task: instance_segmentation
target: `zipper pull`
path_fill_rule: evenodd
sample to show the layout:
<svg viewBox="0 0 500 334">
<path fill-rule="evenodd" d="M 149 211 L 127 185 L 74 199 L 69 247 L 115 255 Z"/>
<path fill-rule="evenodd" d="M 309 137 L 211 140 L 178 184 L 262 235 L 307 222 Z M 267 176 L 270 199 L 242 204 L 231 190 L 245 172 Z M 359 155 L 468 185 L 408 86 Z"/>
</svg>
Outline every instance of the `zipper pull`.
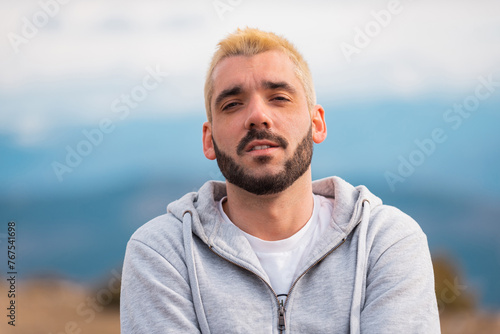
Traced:
<svg viewBox="0 0 500 334">
<path fill-rule="evenodd" d="M 281 332 L 285 331 L 286 327 L 285 316 L 285 309 L 283 305 L 280 305 L 278 312 L 279 312 L 278 327 L 279 331 Z"/>
</svg>

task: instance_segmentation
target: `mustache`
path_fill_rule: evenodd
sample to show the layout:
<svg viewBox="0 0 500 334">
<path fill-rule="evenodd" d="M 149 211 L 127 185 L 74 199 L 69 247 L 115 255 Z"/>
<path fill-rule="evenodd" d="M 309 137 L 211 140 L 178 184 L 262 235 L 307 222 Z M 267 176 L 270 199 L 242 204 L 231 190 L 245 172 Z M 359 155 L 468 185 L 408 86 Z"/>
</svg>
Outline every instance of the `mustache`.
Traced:
<svg viewBox="0 0 500 334">
<path fill-rule="evenodd" d="M 266 129 L 262 129 L 258 130 L 254 128 L 248 131 L 245 137 L 241 139 L 237 147 L 237 154 L 242 155 L 246 146 L 253 140 L 269 140 L 274 142 L 278 144 L 285 149 L 287 148 L 289 144 L 287 140 L 284 138 Z"/>
</svg>

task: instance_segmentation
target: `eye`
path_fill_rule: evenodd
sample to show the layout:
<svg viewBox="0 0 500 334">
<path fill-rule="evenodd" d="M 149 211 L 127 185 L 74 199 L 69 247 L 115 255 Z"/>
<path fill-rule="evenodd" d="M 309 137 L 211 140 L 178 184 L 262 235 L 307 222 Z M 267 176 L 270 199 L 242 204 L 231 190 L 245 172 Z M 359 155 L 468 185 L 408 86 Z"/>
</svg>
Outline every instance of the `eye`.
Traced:
<svg viewBox="0 0 500 334">
<path fill-rule="evenodd" d="M 236 106 L 240 103 L 237 102 L 232 102 L 228 103 L 222 106 L 221 110 L 227 110 Z"/>
<path fill-rule="evenodd" d="M 282 102 L 280 101 L 286 102 L 284 101 L 289 101 L 291 100 L 287 97 L 285 96 L 283 96 L 279 95 L 281 96 L 276 96 L 271 99 L 272 100 L 278 101 Z"/>
</svg>

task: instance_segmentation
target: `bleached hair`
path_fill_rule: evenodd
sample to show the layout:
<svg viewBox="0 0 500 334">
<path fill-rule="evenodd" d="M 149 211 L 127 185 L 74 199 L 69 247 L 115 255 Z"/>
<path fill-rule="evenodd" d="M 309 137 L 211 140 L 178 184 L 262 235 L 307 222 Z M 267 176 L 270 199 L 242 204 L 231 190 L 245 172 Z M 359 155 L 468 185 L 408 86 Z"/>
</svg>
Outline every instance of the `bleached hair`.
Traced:
<svg viewBox="0 0 500 334">
<path fill-rule="evenodd" d="M 307 63 L 302 56 L 297 50 L 289 41 L 282 37 L 270 32 L 266 32 L 253 28 L 247 28 L 243 29 L 239 29 L 218 43 L 218 47 L 213 56 L 206 78 L 204 90 L 206 111 L 208 121 L 212 122 L 211 102 L 213 95 L 213 80 L 212 76 L 215 68 L 221 60 L 227 57 L 240 55 L 249 56 L 253 56 L 266 51 L 277 50 L 285 53 L 295 65 L 295 73 L 303 86 L 306 96 L 308 107 L 311 110 L 316 103 L 316 98 L 311 73 Z"/>
</svg>

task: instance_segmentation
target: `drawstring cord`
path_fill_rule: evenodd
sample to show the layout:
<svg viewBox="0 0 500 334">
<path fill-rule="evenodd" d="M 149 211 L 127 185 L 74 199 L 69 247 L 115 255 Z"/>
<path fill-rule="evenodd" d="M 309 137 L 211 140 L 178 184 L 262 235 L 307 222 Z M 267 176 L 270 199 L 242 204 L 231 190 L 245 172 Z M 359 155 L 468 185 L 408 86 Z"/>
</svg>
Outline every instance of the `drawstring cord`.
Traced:
<svg viewBox="0 0 500 334">
<path fill-rule="evenodd" d="M 356 272 L 354 286 L 353 299 L 351 308 L 350 325 L 350 334 L 360 334 L 360 328 L 361 306 L 364 292 L 365 274 L 367 261 L 366 246 L 366 240 L 370 214 L 370 203 L 366 198 L 362 203 L 362 216 L 359 225 L 358 247 L 357 251 Z M 202 302 L 194 260 L 192 228 L 192 212 L 186 211 L 183 216 L 183 238 L 186 263 L 188 271 L 189 283 L 191 290 L 193 299 L 193 303 L 201 333 L 210 333 L 208 324 Z"/>
<path fill-rule="evenodd" d="M 210 333 L 208 323 L 202 303 L 195 263 L 194 262 L 193 244 L 192 227 L 192 214 L 189 210 L 183 213 L 183 238 L 185 254 L 185 258 L 188 272 L 188 277 L 192 295 L 194 307 L 201 333 Z"/>
<path fill-rule="evenodd" d="M 360 334 L 360 329 L 361 307 L 364 291 L 364 284 L 367 258 L 366 249 L 366 243 L 367 233 L 370 215 L 370 202 L 365 198 L 362 203 L 363 208 L 361 221 L 360 221 L 359 225 L 358 247 L 357 251 L 356 270 L 353 297 L 352 301 L 350 321 L 350 334 Z"/>
</svg>

